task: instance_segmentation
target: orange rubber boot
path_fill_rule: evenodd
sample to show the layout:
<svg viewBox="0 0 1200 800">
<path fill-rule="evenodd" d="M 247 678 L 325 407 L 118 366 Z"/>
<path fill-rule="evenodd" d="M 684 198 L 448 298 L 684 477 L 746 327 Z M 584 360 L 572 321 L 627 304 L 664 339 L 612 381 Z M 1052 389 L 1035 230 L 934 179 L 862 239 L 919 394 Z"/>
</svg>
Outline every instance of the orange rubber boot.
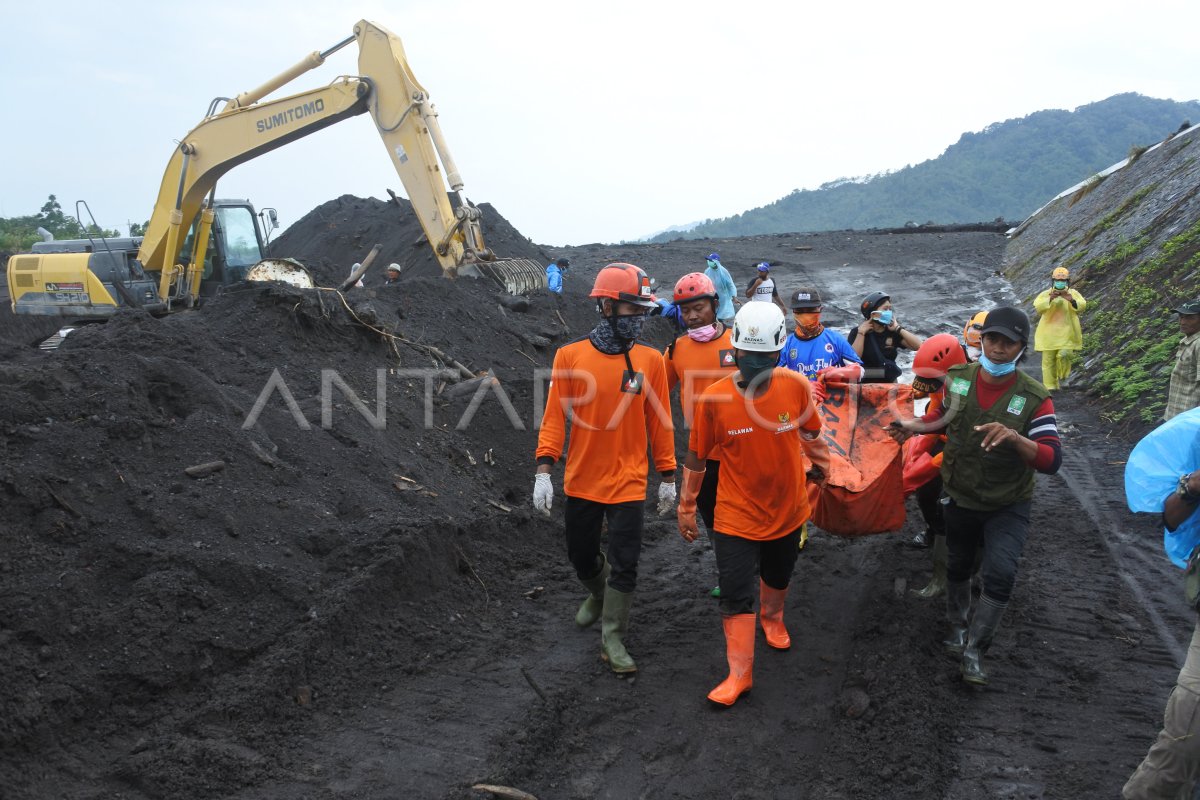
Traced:
<svg viewBox="0 0 1200 800">
<path fill-rule="evenodd" d="M 741 614 L 723 617 L 723 626 L 726 639 L 727 659 L 729 667 L 729 676 L 708 694 L 708 700 L 724 706 L 732 706 L 741 695 L 752 688 L 752 671 L 754 656 L 755 634 L 755 614 Z"/>
<path fill-rule="evenodd" d="M 760 615 L 761 623 L 768 645 L 774 649 L 785 650 L 789 649 L 791 644 L 790 636 L 784 624 L 783 618 L 785 601 L 788 593 L 787 589 L 774 589 L 760 580 Z"/>
</svg>

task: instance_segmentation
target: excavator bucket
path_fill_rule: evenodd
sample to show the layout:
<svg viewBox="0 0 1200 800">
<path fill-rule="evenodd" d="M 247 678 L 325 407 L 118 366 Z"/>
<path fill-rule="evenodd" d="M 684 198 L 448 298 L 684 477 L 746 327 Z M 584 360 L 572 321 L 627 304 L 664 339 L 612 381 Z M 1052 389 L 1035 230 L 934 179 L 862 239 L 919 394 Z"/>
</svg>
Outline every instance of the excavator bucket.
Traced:
<svg viewBox="0 0 1200 800">
<path fill-rule="evenodd" d="M 246 275 L 246 280 L 252 282 L 279 281 L 300 288 L 311 288 L 315 286 L 311 274 L 299 262 L 289 258 L 264 259 L 250 268 Z"/>
<path fill-rule="evenodd" d="M 544 265 L 530 259 L 508 259 L 488 262 L 477 262 L 460 266 L 458 275 L 490 277 L 511 294 L 522 294 L 548 288 Z"/>
</svg>

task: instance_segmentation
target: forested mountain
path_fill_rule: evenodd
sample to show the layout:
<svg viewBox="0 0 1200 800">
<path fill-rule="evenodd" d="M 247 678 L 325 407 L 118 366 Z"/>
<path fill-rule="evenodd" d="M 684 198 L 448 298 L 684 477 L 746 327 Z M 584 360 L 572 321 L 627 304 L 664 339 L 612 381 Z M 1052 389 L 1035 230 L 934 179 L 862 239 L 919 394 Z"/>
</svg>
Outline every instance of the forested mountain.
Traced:
<svg viewBox="0 0 1200 800">
<path fill-rule="evenodd" d="M 769 233 L 898 227 L 910 222 L 943 224 L 988 221 L 1000 218 L 1018 222 L 1065 189 L 1128 156 L 1133 147 L 1158 143 L 1187 121 L 1200 123 L 1200 102 L 1163 100 L 1128 92 L 1071 110 L 1046 110 L 991 125 L 977 133 L 965 133 L 938 158 L 866 179 L 839 179 L 814 190 L 798 190 L 770 204 L 722 219 L 710 219 L 686 232 L 668 230 L 650 241 Z"/>
</svg>

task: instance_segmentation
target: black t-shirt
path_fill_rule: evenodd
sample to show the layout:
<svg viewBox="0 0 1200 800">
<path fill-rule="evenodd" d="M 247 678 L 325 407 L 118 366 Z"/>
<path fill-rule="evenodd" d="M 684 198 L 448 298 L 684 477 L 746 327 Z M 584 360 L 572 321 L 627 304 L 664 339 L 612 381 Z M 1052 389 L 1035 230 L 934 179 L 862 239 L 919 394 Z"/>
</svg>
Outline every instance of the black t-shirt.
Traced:
<svg viewBox="0 0 1200 800">
<path fill-rule="evenodd" d="M 863 382 L 874 383 L 881 382 L 892 383 L 900 377 L 901 371 L 895 360 L 899 348 L 908 349 L 897 332 L 890 331 L 878 332 L 872 330 L 865 333 L 862 357 L 865 370 Z M 859 334 L 858 327 L 851 329 L 847 337 L 848 341 L 852 346 Z"/>
</svg>

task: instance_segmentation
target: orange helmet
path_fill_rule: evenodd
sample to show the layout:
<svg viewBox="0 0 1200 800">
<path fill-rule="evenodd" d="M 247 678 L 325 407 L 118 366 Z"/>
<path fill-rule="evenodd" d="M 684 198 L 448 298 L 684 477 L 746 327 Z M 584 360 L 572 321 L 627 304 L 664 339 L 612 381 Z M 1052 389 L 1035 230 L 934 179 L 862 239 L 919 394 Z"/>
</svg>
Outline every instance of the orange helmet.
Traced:
<svg viewBox="0 0 1200 800">
<path fill-rule="evenodd" d="M 981 333 L 984 321 L 987 315 L 987 311 L 981 311 L 974 315 L 965 325 L 963 331 L 963 340 L 969 347 L 981 347 Z"/>
<path fill-rule="evenodd" d="M 1059 266 L 1052 271 L 1052 280 L 1069 280 L 1070 276 L 1069 270 L 1065 267 Z"/>
<path fill-rule="evenodd" d="M 717 300 L 717 295 L 715 287 L 711 279 L 703 273 L 695 272 L 684 275 L 674 286 L 673 303 L 680 304 L 701 299 Z"/>
<path fill-rule="evenodd" d="M 626 263 L 614 263 L 608 265 L 598 272 L 592 291 L 589 296 L 593 298 L 608 298 L 647 308 L 655 308 L 656 304 L 651 298 L 651 290 L 650 279 L 642 269 L 634 265 Z"/>
<path fill-rule="evenodd" d="M 914 356 L 913 363 L 914 380 L 913 389 L 919 392 L 931 393 L 940 389 L 948 370 L 951 366 L 967 363 L 967 358 L 956 337 L 949 333 L 941 333 L 930 337 L 923 342 Z"/>
</svg>

